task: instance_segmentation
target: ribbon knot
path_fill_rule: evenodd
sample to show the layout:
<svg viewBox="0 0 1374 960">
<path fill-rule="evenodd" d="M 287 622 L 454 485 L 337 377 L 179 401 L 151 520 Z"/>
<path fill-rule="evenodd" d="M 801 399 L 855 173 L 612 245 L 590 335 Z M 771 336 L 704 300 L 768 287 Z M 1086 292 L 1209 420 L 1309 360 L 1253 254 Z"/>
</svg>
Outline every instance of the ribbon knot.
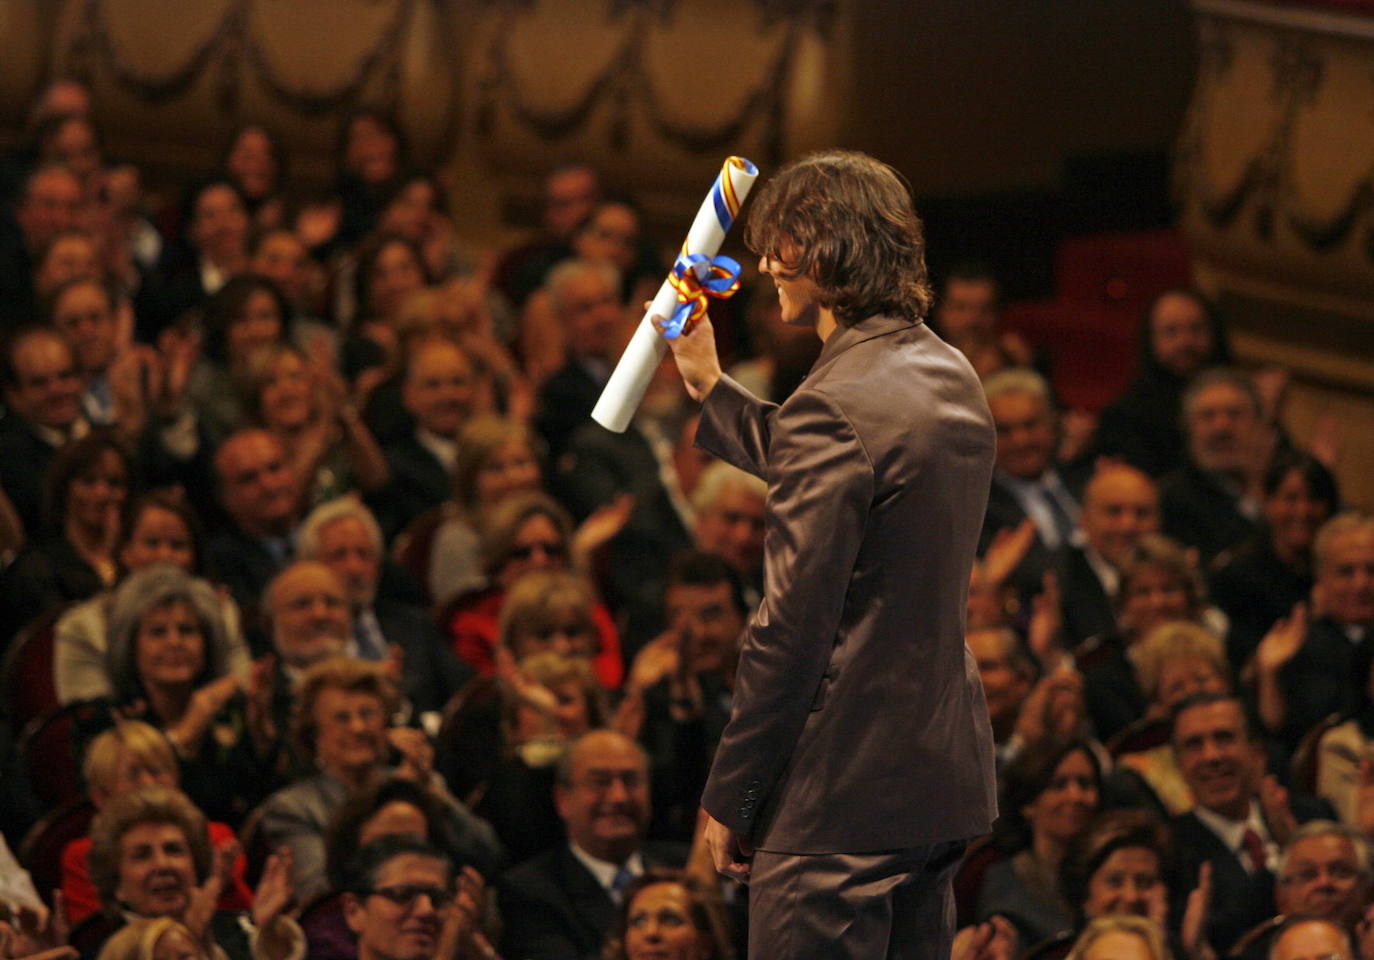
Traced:
<svg viewBox="0 0 1374 960">
<path fill-rule="evenodd" d="M 668 281 L 675 291 L 678 303 L 672 315 L 664 325 L 664 336 L 672 340 L 685 332 L 706 313 L 708 298 L 727 299 L 740 288 L 740 264 L 728 255 L 709 258 L 702 254 L 690 254 L 683 252 L 677 257 Z"/>
</svg>

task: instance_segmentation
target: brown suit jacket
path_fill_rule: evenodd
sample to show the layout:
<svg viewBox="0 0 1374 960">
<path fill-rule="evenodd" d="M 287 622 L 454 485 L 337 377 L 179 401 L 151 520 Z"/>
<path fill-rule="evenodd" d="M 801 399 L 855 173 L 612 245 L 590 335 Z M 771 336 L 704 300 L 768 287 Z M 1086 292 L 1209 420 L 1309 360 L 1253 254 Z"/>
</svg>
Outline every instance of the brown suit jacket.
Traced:
<svg viewBox="0 0 1374 960">
<path fill-rule="evenodd" d="M 762 849 L 780 853 L 861 853 L 891 850 L 983 834 L 996 816 L 993 740 L 976 665 L 964 643 L 967 586 L 988 494 L 995 444 L 994 428 L 978 379 L 964 357 L 920 322 L 876 315 L 832 334 L 807 378 L 781 407 L 761 401 L 723 377 L 705 401 L 696 443 L 704 449 L 768 481 L 764 600 L 749 623 L 738 671 L 732 718 L 721 739 L 702 803 L 714 817 Z"/>
</svg>

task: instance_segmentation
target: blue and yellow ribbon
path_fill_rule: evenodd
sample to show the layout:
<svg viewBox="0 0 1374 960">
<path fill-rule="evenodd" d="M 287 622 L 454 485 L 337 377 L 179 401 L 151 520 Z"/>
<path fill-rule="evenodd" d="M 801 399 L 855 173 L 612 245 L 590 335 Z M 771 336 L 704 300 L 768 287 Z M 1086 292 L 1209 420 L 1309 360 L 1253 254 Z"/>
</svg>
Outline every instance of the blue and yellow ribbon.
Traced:
<svg viewBox="0 0 1374 960">
<path fill-rule="evenodd" d="M 709 258 L 702 254 L 689 253 L 685 244 L 667 280 L 676 292 L 678 305 L 664 327 L 663 336 L 673 339 L 690 329 L 706 312 L 709 298 L 727 299 L 740 288 L 740 263 L 725 255 Z M 739 212 L 741 204 L 730 175 L 732 166 L 754 175 L 758 170 L 748 159 L 732 156 L 726 160 L 712 190 L 712 204 L 723 234 L 728 232 Z"/>
</svg>

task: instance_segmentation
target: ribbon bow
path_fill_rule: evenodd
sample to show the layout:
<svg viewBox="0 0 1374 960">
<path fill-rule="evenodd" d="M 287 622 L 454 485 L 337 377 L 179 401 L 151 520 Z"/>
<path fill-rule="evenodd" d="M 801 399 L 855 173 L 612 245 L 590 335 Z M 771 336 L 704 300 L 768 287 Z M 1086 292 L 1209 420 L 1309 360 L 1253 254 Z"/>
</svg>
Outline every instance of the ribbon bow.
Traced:
<svg viewBox="0 0 1374 960">
<path fill-rule="evenodd" d="M 686 332 L 707 311 L 707 298 L 727 299 L 740 288 L 740 264 L 732 258 L 722 255 L 711 259 L 702 254 L 679 253 L 668 280 L 676 292 L 678 304 L 664 326 L 663 336 L 671 340 Z"/>
</svg>

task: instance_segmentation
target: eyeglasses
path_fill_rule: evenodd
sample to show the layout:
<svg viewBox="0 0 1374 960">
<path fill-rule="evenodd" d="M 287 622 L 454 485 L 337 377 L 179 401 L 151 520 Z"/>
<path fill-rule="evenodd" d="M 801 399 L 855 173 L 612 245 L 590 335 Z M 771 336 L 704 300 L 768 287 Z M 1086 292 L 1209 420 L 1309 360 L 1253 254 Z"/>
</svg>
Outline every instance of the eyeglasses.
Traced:
<svg viewBox="0 0 1374 960">
<path fill-rule="evenodd" d="M 645 784 L 645 778 L 642 772 L 633 770 L 619 772 L 603 771 L 593 771 L 582 778 L 580 785 L 595 792 L 604 792 L 610 789 L 616 781 L 620 781 L 628 792 L 642 788 Z"/>
<path fill-rule="evenodd" d="M 1320 878 L 1323 873 L 1331 879 L 1337 881 L 1347 881 L 1355 879 L 1360 875 L 1357 867 L 1343 863 L 1334 863 L 1324 868 L 1312 867 L 1306 867 L 1294 870 L 1286 874 L 1282 879 L 1283 884 L 1298 885 L 1306 885 L 1314 882 Z"/>
<path fill-rule="evenodd" d="M 518 545 L 511 548 L 508 555 L 510 560 L 529 560 L 537 550 L 552 559 L 562 559 L 565 552 L 564 545 L 557 543 L 538 542 L 526 545 Z"/>
<path fill-rule="evenodd" d="M 399 885 L 395 886 L 373 888 L 367 893 L 382 897 L 404 909 L 412 909 L 421 896 L 427 896 L 435 909 L 442 909 L 454 900 L 455 894 L 452 889 L 427 885 Z"/>
</svg>

